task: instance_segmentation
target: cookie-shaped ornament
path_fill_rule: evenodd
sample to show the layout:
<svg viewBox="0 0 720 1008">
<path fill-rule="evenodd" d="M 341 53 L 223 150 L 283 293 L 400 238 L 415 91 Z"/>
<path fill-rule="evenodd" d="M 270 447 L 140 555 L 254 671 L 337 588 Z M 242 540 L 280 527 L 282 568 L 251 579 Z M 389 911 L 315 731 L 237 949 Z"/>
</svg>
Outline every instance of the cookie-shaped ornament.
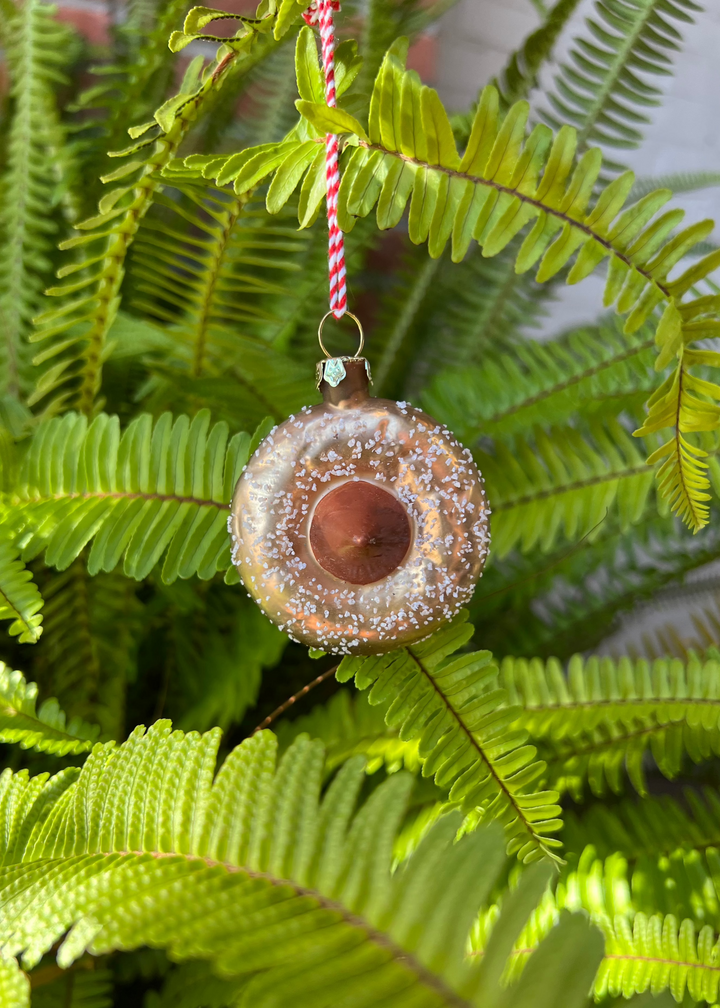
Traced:
<svg viewBox="0 0 720 1008">
<path fill-rule="evenodd" d="M 347 654 L 379 654 L 428 636 L 453 617 L 471 597 L 487 556 L 489 543 L 488 510 L 481 477 L 468 450 L 463 448 L 445 427 L 409 404 L 369 396 L 370 370 L 362 352 L 362 329 L 358 357 L 329 358 L 318 364 L 318 380 L 324 403 L 303 409 L 270 432 L 250 460 L 238 482 L 233 499 L 230 526 L 233 542 L 232 557 L 246 588 L 270 619 L 294 640 L 328 652 Z"/>
</svg>

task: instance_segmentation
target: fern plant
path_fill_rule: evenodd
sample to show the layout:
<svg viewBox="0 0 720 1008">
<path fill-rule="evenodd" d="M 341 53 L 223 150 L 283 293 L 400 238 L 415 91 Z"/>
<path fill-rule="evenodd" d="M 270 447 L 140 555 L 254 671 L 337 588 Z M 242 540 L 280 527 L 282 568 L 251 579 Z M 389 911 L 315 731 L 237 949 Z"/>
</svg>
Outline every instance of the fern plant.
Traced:
<svg viewBox="0 0 720 1008">
<path fill-rule="evenodd" d="M 600 0 L 549 88 L 540 86 L 561 32 L 574 29 L 577 0 L 536 5 L 543 19 L 469 108 L 448 110 L 406 62 L 409 47 L 448 6 L 379 0 L 338 13 L 337 109 L 326 106 L 316 33 L 296 0 L 262 0 L 255 14 L 134 0 L 104 47 L 92 47 L 39 0 L 2 0 L 0 23 L 9 79 L 0 162 L 0 615 L 6 628 L 0 662 L 0 1006 L 10 1008 L 377 1006 L 384 1008 L 574 1008 L 717 1003 L 720 947 L 720 652 L 683 650 L 681 657 L 608 656 L 605 639 L 623 611 L 720 556 L 713 495 L 720 491 L 720 390 L 715 377 L 720 310 L 710 221 L 683 228 L 670 191 L 716 182 L 713 172 L 650 186 L 600 152 L 637 145 L 659 94 L 644 75 L 670 72 L 684 23 L 703 14 L 690 0 Z M 315 400 L 316 323 L 327 309 L 324 135 L 341 136 L 340 221 L 346 236 L 351 303 L 365 319 L 376 394 L 415 400 L 463 440 L 483 471 L 492 511 L 493 554 L 469 608 L 427 640 L 377 656 L 338 659 L 291 643 L 246 596 L 230 558 L 227 511 L 240 471 L 274 425 Z M 606 283 L 596 323 L 536 342 L 531 324 L 552 314 L 553 290 L 602 272 Z"/>
</svg>

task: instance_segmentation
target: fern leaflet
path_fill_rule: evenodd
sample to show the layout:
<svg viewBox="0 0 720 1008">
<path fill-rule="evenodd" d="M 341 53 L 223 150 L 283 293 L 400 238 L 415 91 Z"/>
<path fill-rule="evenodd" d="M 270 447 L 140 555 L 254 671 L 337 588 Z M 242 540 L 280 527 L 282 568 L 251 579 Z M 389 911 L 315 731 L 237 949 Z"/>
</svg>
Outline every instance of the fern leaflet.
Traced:
<svg viewBox="0 0 720 1008">
<path fill-rule="evenodd" d="M 42 616 L 41 612 L 44 602 L 30 572 L 25 567 L 20 557 L 18 548 L 6 539 L 0 541 L 0 619 L 13 619 L 8 632 L 22 643 L 36 643 L 42 632 Z"/>
</svg>

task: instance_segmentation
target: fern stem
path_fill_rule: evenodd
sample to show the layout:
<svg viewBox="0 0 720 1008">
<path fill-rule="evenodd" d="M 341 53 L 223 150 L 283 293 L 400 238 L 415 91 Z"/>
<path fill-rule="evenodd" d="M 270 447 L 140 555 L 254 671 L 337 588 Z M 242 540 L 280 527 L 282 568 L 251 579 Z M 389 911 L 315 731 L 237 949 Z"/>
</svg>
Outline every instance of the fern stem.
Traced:
<svg viewBox="0 0 720 1008">
<path fill-rule="evenodd" d="M 252 735 L 266 728 L 285 712 L 300 699 L 317 686 L 332 676 L 337 670 L 340 665 L 335 665 L 318 676 L 299 691 L 290 697 L 280 705 L 255 728 Z"/>
</svg>

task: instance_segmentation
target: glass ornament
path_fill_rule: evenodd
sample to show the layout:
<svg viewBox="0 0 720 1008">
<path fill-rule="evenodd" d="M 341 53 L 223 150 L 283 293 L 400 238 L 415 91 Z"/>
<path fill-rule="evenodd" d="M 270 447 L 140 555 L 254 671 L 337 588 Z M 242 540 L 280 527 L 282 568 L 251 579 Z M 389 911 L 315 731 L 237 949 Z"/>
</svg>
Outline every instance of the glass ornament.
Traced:
<svg viewBox="0 0 720 1008">
<path fill-rule="evenodd" d="M 269 618 L 294 640 L 327 652 L 359 655 L 385 652 L 428 636 L 453 617 L 469 601 L 487 558 L 489 545 L 488 508 L 481 477 L 468 450 L 463 448 L 445 427 L 407 403 L 374 398 L 369 395 L 370 369 L 361 351 L 361 343 L 355 357 L 330 357 L 319 339 L 327 358 L 318 364 L 318 384 L 324 402 L 303 409 L 270 432 L 247 464 L 235 489 L 229 526 L 233 542 L 232 557 L 245 587 Z"/>
</svg>

